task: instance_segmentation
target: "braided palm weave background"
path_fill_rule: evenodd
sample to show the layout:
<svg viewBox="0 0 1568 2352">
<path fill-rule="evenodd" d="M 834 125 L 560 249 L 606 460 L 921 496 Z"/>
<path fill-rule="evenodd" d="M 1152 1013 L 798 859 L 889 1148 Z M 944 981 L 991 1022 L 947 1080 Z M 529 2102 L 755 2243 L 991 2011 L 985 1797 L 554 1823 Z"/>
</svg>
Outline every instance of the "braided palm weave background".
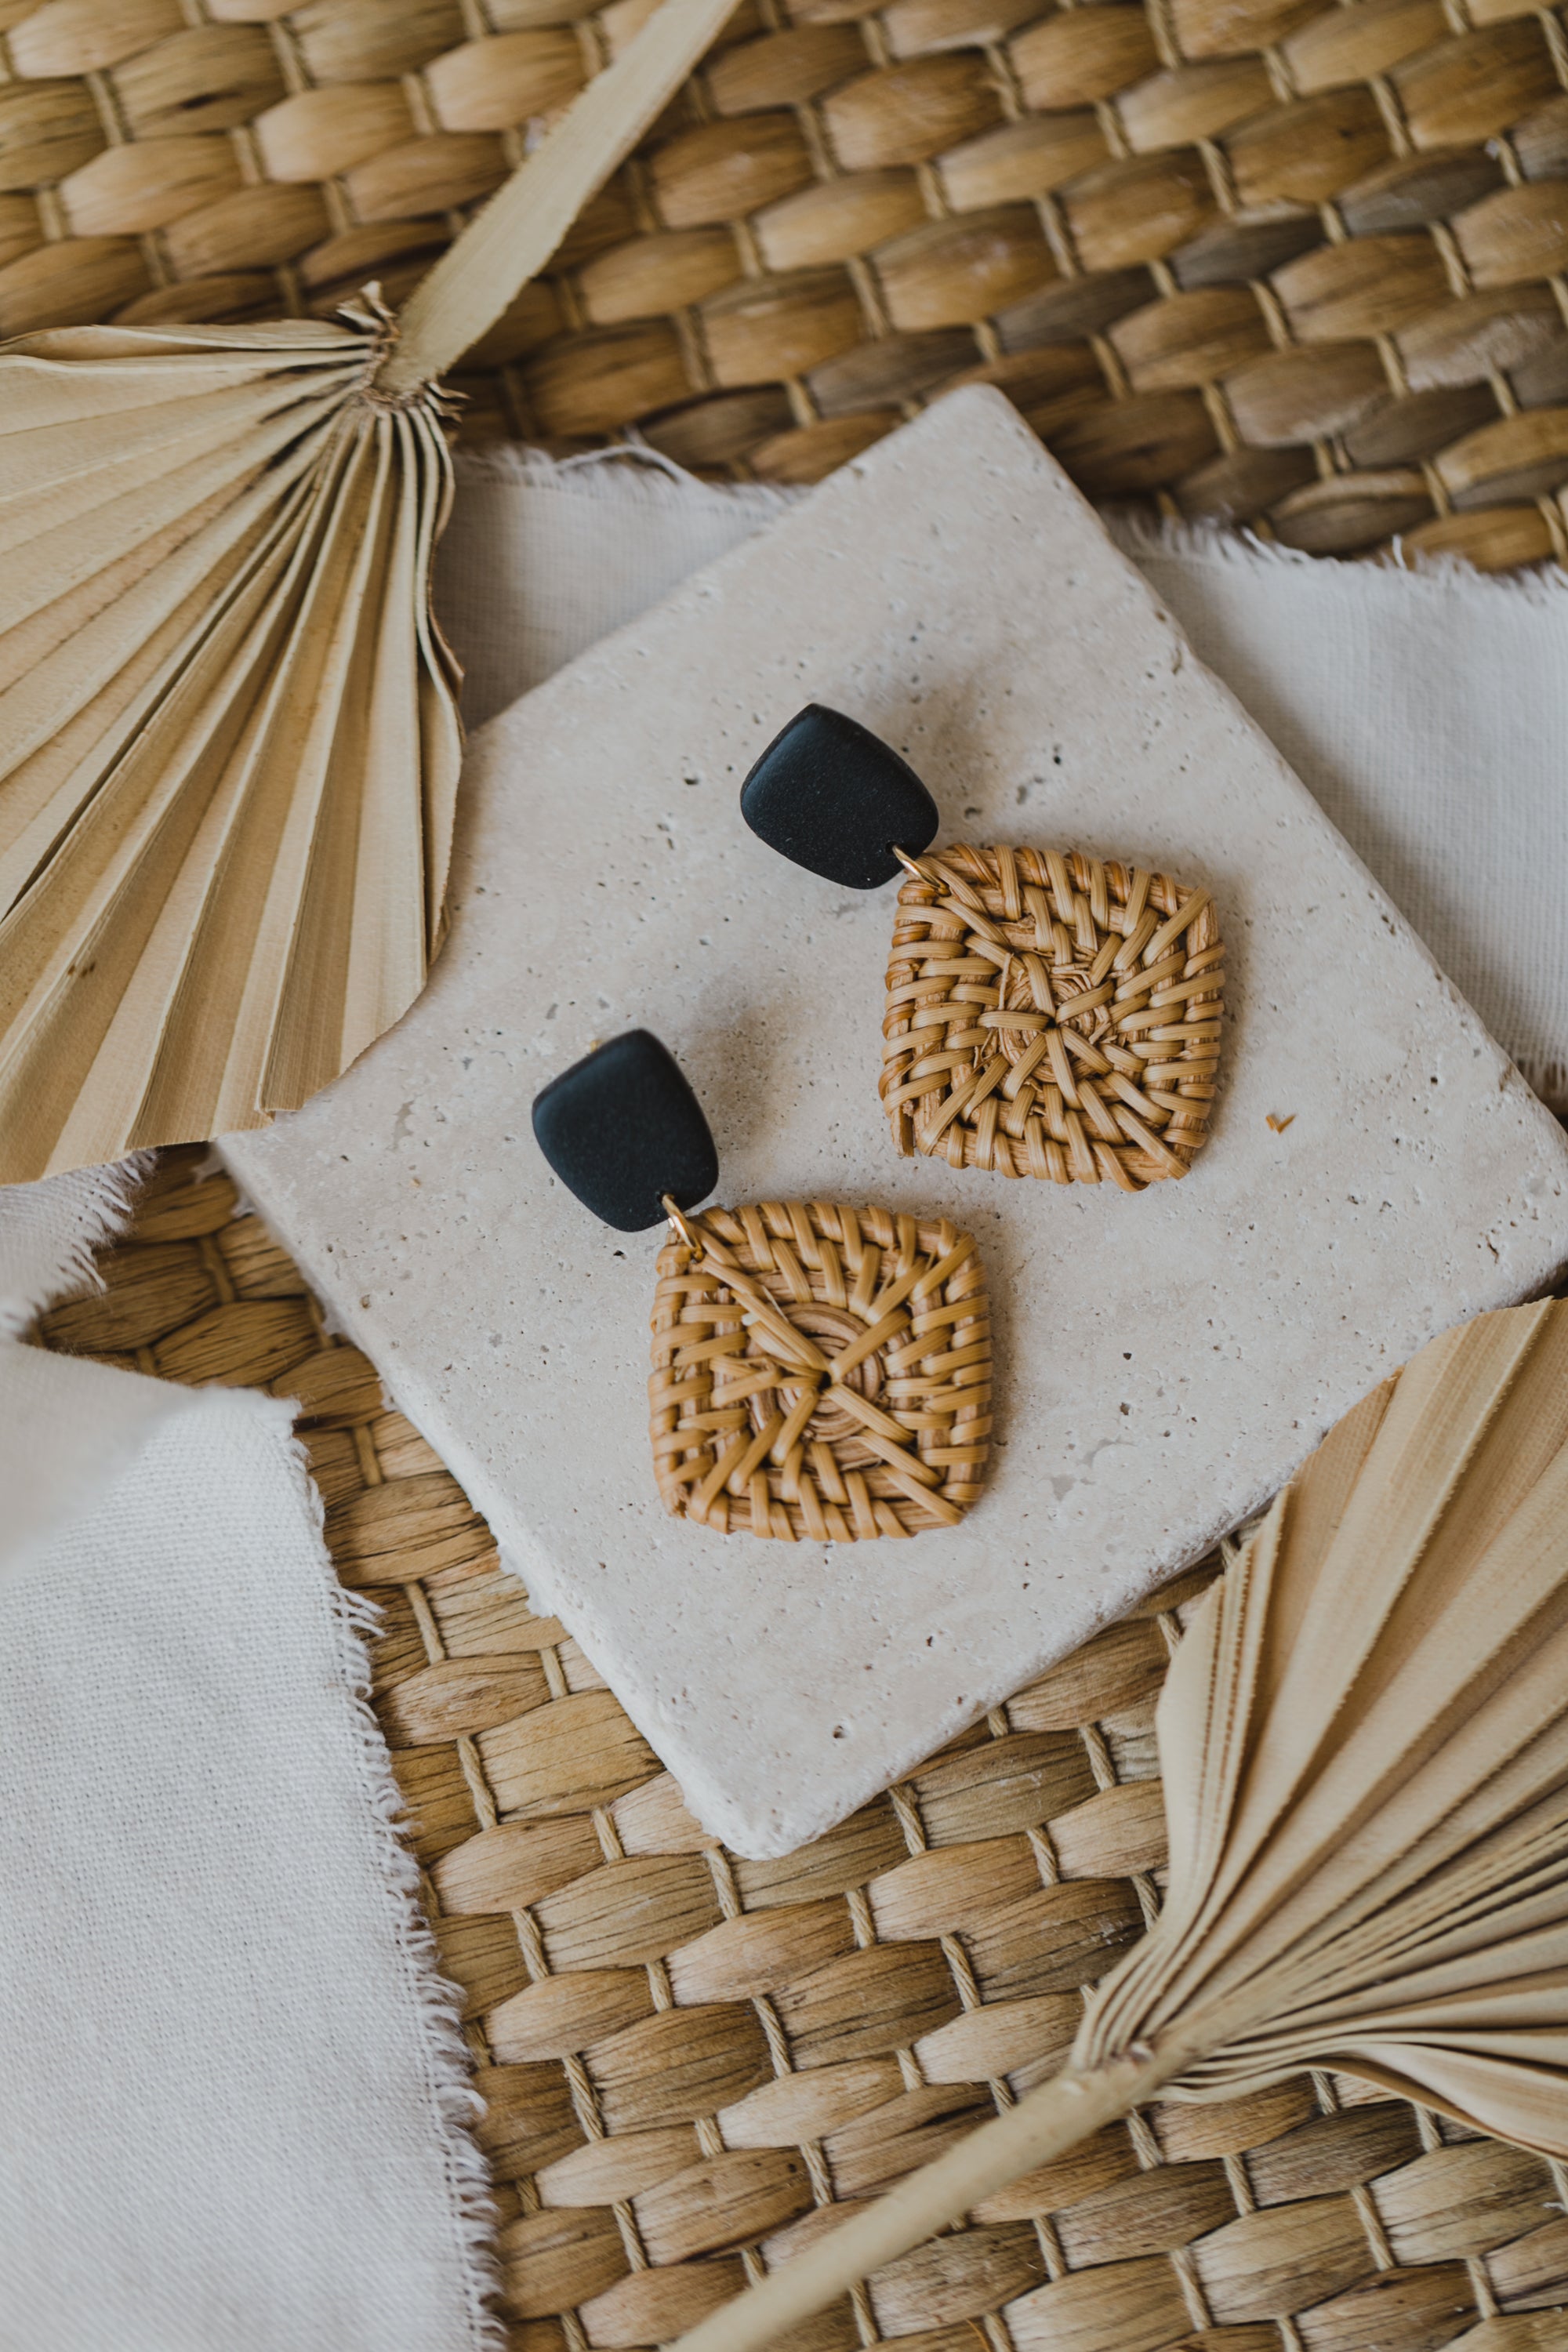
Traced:
<svg viewBox="0 0 1568 2352">
<path fill-rule="evenodd" d="M 195 1181 L 195 1151 L 166 1153 L 128 1241 L 105 1261 L 108 1287 L 48 1315 L 43 1339 L 184 1381 L 251 1384 L 297 1398 L 339 1574 L 385 1609 L 374 1681 L 447 1970 L 462 1988 L 496 2178 L 512 2352 L 622 2352 L 664 2341 L 1056 2065 L 1075 2027 L 1080 1995 L 1158 1906 L 1163 1840 L 1151 1714 L 1184 1610 L 1214 1571 L 1201 1569 L 1104 1633 L 837 1830 L 783 1862 L 746 1863 L 704 1839 L 654 1758 L 572 1640 L 500 1572 L 487 1529 L 355 1349 L 329 1339 L 301 1276 L 221 1176 Z M 1004 2193 L 790 2339 L 795 2352 L 853 2352 L 886 2339 L 903 2352 L 1558 2352 L 1568 2341 L 1568 2179 L 1563 2168 L 1325 2074 L 1219 2106 L 1152 2108 Z"/>
<path fill-rule="evenodd" d="M 475 356 L 468 431 L 574 444 L 634 428 L 685 464 L 795 483 L 818 478 L 951 383 L 981 374 L 1006 389 L 1087 492 L 1100 499 L 1155 497 L 1169 513 L 1253 522 L 1295 548 L 1341 554 L 1402 541 L 1500 568 L 1568 554 L 1559 495 L 1568 461 L 1568 41 L 1559 11 L 1511 0 L 1105 0 L 1047 8 L 1028 0 L 742 0 L 723 38 L 637 155 L 584 215 L 548 279 L 529 289 Z M 644 0 L 0 0 L 0 335 L 61 321 L 204 320 L 328 310 L 373 276 L 397 299 L 561 105 L 638 26 Z"/>
</svg>

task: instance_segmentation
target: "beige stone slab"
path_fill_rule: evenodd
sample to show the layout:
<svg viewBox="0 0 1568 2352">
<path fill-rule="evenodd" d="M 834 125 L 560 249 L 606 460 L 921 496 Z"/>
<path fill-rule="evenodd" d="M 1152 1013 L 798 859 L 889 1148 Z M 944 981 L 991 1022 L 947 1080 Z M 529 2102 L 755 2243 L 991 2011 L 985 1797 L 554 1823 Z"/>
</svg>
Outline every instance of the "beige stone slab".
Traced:
<svg viewBox="0 0 1568 2352">
<path fill-rule="evenodd" d="M 231 1139 L 233 1168 L 491 1521 L 538 1602 L 563 1614 L 710 1825 L 750 1854 L 775 1853 L 814 1834 L 1258 1508 L 1344 1409 L 1441 1327 L 1537 1292 L 1568 1260 L 1568 1145 L 1402 919 L 1003 400 L 980 389 L 955 395 L 835 478 L 807 503 L 493 720 L 468 757 L 449 942 L 424 1001 L 342 1081 L 268 1134 Z M 530 1138 L 532 1094 L 594 1040 L 642 1022 L 671 1044 L 710 1111 L 729 1202 L 795 1193 L 951 1214 L 978 1234 L 997 1311 L 998 1439 L 988 1495 L 956 1531 L 831 1549 L 720 1537 L 663 1517 L 646 1438 L 647 1321 L 658 1237 L 609 1234 L 552 1180 Z M 858 714 L 910 756 L 943 808 L 943 837 L 1085 847 L 1208 882 L 1230 946 L 1225 1080 L 1212 1141 L 1190 1179 L 1139 1196 L 981 1175 L 893 1157 L 876 1096 L 881 987 L 894 892 L 844 893 L 774 859 L 739 823 L 735 790 L 757 750 L 810 697 Z"/>
</svg>

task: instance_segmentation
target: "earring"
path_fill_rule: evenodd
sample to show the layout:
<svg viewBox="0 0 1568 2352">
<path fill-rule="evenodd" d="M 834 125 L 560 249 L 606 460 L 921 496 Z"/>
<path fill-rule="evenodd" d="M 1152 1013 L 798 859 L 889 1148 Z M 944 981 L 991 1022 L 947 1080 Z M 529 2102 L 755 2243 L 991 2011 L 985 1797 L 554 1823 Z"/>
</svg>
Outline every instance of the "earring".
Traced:
<svg viewBox="0 0 1568 2352">
<path fill-rule="evenodd" d="M 1224 971 L 1217 912 L 1206 889 L 1184 887 L 1169 876 L 1073 852 L 960 845 L 931 854 L 940 814 L 922 782 L 901 758 L 858 721 L 816 703 L 799 712 L 763 753 L 742 785 L 741 814 L 757 835 L 791 860 L 846 887 L 873 889 L 903 871 L 888 971 L 880 1095 L 899 1151 L 1060 1183 L 1109 1181 L 1128 1192 L 1184 1176 L 1205 1141 L 1219 1060 Z"/>
<path fill-rule="evenodd" d="M 956 1524 L 982 1491 L 991 1433 L 991 1335 L 984 1276 L 973 1236 L 944 1221 L 800 1200 L 697 1212 L 718 1181 L 718 1155 L 690 1084 L 658 1038 L 639 1029 L 613 1039 L 550 1082 L 532 1105 L 534 1137 L 562 1183 L 607 1225 L 634 1233 L 668 1219 L 651 1316 L 650 1425 L 656 1478 L 667 1511 L 718 1531 L 828 1543 L 907 1536 Z"/>
</svg>

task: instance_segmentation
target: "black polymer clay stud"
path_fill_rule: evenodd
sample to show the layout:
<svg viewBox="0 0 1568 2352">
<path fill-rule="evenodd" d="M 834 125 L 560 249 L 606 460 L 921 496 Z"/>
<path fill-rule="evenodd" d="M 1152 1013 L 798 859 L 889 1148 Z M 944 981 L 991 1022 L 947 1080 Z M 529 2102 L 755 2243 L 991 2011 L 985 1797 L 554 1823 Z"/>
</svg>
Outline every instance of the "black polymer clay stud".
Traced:
<svg viewBox="0 0 1568 2352">
<path fill-rule="evenodd" d="M 735 1211 L 696 1208 L 718 1182 L 718 1155 L 700 1103 L 673 1057 L 652 1033 L 637 1029 L 611 1041 L 552 1080 L 533 1103 L 534 1137 L 560 1181 L 603 1222 L 627 1233 L 668 1220 L 651 1318 L 650 1426 L 657 1481 L 668 1511 L 719 1531 L 831 1543 L 909 1535 L 956 1523 L 981 1491 L 990 1448 L 991 1340 L 985 1281 L 973 1238 L 949 1222 L 815 1202 L 765 1202 Z"/>
<path fill-rule="evenodd" d="M 960 844 L 931 853 L 940 820 L 935 802 L 909 764 L 863 724 L 817 703 L 800 711 L 764 750 L 741 787 L 741 814 L 758 837 L 796 864 L 843 887 L 873 889 L 903 871 L 887 980 L 881 1098 L 900 1152 L 1063 1183 L 1110 1181 L 1126 1192 L 1184 1176 L 1205 1141 L 1218 1066 L 1225 960 L 1216 911 L 1206 889 L 1185 889 L 1168 875 L 1077 853 Z"/>
<path fill-rule="evenodd" d="M 667 1198 L 682 1210 L 694 1207 L 715 1189 L 719 1161 L 710 1129 L 690 1085 L 668 1051 L 652 1033 L 639 1028 L 605 1043 L 550 1082 L 532 1102 L 531 1119 L 534 1136 L 548 1162 L 570 1191 L 601 1221 L 622 1232 L 642 1231 L 665 1218 Z"/>
<path fill-rule="evenodd" d="M 934 839 L 940 824 L 939 810 L 922 782 L 903 759 L 862 723 L 821 704 L 807 704 L 761 754 L 742 786 L 741 809 L 746 823 L 757 835 L 784 857 L 843 887 L 867 890 L 884 885 L 901 870 L 898 848 L 917 856 Z"/>
</svg>

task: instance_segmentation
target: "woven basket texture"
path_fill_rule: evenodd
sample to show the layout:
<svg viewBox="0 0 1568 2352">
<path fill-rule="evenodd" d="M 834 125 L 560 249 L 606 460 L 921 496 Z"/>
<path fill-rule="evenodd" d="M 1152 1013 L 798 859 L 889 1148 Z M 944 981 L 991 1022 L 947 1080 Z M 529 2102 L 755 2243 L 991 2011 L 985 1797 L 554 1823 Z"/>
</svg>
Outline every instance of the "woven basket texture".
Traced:
<svg viewBox="0 0 1568 2352">
<path fill-rule="evenodd" d="M 195 1152 L 166 1154 L 128 1241 L 103 1262 L 108 1288 L 51 1312 L 43 1339 L 186 1381 L 250 1384 L 298 1398 L 339 1575 L 384 1604 L 375 1702 L 406 1797 L 431 1919 L 464 2001 L 497 2185 L 512 2352 L 618 2352 L 667 2340 L 1058 2063 L 1090 1983 L 1157 1910 L 1163 1849 L 1152 1710 L 1185 1612 L 1215 1570 L 1199 1569 L 1095 1640 L 830 1834 L 784 1861 L 745 1862 L 703 1837 L 657 1760 L 573 1641 L 500 1571 L 488 1530 L 356 1350 L 330 1338 L 300 1275 L 222 1177 L 195 1178 Z M 1568 2179 L 1559 2168 L 1351 2081 L 1320 2074 L 1216 2106 L 1150 2108 L 999 2196 L 788 2340 L 795 2352 L 845 2352 L 895 2339 L 901 2352 L 1545 2352 L 1568 2343 Z"/>
<path fill-rule="evenodd" d="M 1170 514 L 1250 522 L 1295 549 L 1341 554 L 1387 547 L 1459 553 L 1493 569 L 1568 555 L 1559 494 L 1568 477 L 1568 42 L 1559 12 L 1515 0 L 1105 0 L 1042 11 L 1035 0 L 742 0 L 722 39 L 634 158 L 584 215 L 548 277 L 530 288 L 472 356 L 468 431 L 575 446 L 632 428 L 687 465 L 795 484 L 819 478 L 955 381 L 1000 383 L 1091 497 L 1156 499 Z M 114 318 L 148 322 L 327 312 L 370 277 L 398 299 L 575 89 L 632 36 L 653 0 L 0 0 L 0 333 Z"/>
</svg>

